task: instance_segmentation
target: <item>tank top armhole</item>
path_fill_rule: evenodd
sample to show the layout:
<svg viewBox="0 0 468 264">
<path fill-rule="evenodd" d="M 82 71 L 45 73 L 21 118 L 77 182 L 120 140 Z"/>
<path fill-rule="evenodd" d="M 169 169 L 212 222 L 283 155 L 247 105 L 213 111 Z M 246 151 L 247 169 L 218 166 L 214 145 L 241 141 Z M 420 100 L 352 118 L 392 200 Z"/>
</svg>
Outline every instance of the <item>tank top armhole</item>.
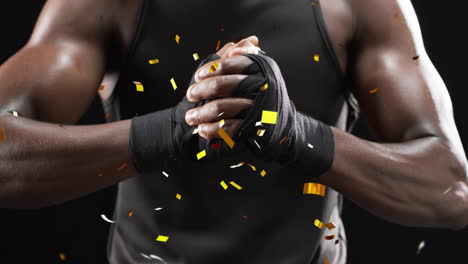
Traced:
<svg viewBox="0 0 468 264">
<path fill-rule="evenodd" d="M 134 32 L 132 40 L 127 53 L 120 67 L 119 72 L 119 76 L 111 95 L 109 96 L 108 100 L 111 105 L 117 99 L 115 98 L 120 91 L 122 85 L 122 81 L 125 77 L 125 73 L 126 73 L 130 63 L 130 60 L 134 54 L 137 47 L 138 41 L 140 37 L 143 26 L 142 26 L 145 19 L 147 4 L 147 0 L 140 0 L 142 1 L 139 12 L 137 20 L 137 24 Z M 120 111 L 120 109 L 117 110 Z"/>
<path fill-rule="evenodd" d="M 341 69 L 339 62 L 338 57 L 334 48 L 326 26 L 321 7 L 321 0 L 314 0 L 317 4 L 313 6 L 316 18 L 316 22 L 322 39 L 325 44 L 329 54 L 332 60 L 334 65 L 335 71 L 339 79 L 341 84 L 344 88 L 344 97 L 349 107 L 346 129 L 347 132 L 351 132 L 359 116 L 359 108 L 358 103 L 351 90 L 350 87 L 351 84 L 349 79 L 345 73 Z"/>
</svg>

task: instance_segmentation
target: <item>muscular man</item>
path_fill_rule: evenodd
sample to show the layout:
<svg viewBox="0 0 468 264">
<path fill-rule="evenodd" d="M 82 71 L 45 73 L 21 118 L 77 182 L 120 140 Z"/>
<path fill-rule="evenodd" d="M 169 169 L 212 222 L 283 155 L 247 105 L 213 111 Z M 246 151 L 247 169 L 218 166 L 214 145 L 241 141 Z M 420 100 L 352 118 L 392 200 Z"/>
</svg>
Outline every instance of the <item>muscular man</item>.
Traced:
<svg viewBox="0 0 468 264">
<path fill-rule="evenodd" d="M 152 1 L 146 0 L 94 1 L 48 0 L 29 42 L 0 68 L 1 188 L 1 207 L 42 207 L 66 201 L 120 182 L 113 229 L 109 242 L 110 263 L 143 263 L 162 259 L 167 263 L 322 263 L 326 258 L 332 263 L 344 263 L 346 258 L 344 230 L 340 218 L 340 193 L 376 215 L 402 225 L 461 229 L 468 223 L 466 158 L 454 123 L 450 99 L 442 81 L 425 52 L 416 17 L 409 1 L 335 0 L 314 1 Z M 235 139 L 246 138 L 238 129 L 247 120 L 256 121 L 251 110 L 265 105 L 278 112 L 278 122 L 265 128 L 270 138 L 286 132 L 284 149 L 269 141 L 260 145 L 277 153 L 234 147 L 248 166 L 231 168 L 224 162 L 233 158 L 223 141 L 221 149 L 204 140 L 217 138 L 218 120 L 225 119 L 224 129 Z M 116 122 L 92 126 L 74 126 L 92 101 L 104 76 L 116 72 L 121 75 L 107 103 L 117 111 L 108 111 Z M 355 137 L 349 133 L 357 109 L 352 94 L 356 97 L 380 142 L 370 142 Z M 253 95 L 244 93 L 248 78 L 254 75 L 272 82 L 266 92 L 279 92 L 262 101 L 256 89 Z M 226 44 L 213 59 L 198 70 L 190 87 L 191 77 L 199 62 L 193 54 L 198 53 L 202 58 L 214 52 L 219 41 L 226 43 L 248 35 L 255 35 L 236 44 Z M 303 195 L 303 183 L 316 182 L 329 186 L 324 196 Z M 314 219 L 335 223 L 336 229 L 314 227 Z M 209 155 L 200 160 L 192 159 L 204 146 Z M 258 44 L 267 55 L 243 55 L 255 52 Z M 323 238 L 335 233 L 340 242 Z M 133 82 L 139 82 L 145 87 L 136 89 Z M 197 125 L 200 135 L 191 135 Z M 234 184 L 220 186 L 221 181 Z"/>
</svg>

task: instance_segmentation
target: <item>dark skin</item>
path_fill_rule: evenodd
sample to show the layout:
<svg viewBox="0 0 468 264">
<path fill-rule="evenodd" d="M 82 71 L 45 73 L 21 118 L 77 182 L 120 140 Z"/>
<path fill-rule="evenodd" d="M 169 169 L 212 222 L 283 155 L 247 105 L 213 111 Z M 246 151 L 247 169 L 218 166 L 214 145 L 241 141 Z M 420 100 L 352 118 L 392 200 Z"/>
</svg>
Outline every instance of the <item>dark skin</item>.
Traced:
<svg viewBox="0 0 468 264">
<path fill-rule="evenodd" d="M 453 118 L 451 103 L 446 87 L 425 52 L 416 17 L 409 1 L 332 0 L 321 3 L 325 21 L 342 69 L 353 81 L 353 90 L 380 143 L 363 140 L 334 127 L 335 159 L 330 170 L 318 178 L 321 182 L 337 190 L 362 207 L 383 218 L 404 225 L 462 229 L 468 224 L 467 162 Z M 103 125 L 84 127 L 73 126 L 89 105 L 104 74 L 113 72 L 114 66 L 111 58 L 123 58 L 132 36 L 140 1 L 93 1 L 49 0 L 27 45 L 0 67 L 0 125 L 6 137 L 0 150 L 0 166 L 1 176 L 0 207 L 40 207 L 62 202 L 119 182 L 137 174 L 130 162 L 128 139 L 130 124 L 129 120 Z M 240 120 L 234 119 L 237 113 L 251 105 L 249 100 L 230 97 L 234 88 L 243 77 L 240 73 L 251 62 L 239 54 L 257 52 L 258 39 L 252 37 L 235 44 L 227 44 L 220 52 L 219 70 L 212 74 L 197 77 L 197 83 L 188 89 L 187 96 L 192 101 L 220 98 L 206 105 L 188 113 L 186 119 L 189 124 L 199 126 L 201 136 L 208 138 L 217 137 L 214 129 L 219 118 L 227 120 L 225 128 L 231 135 L 236 133 Z M 7 110 L 15 110 L 23 116 L 18 118 L 7 114 Z M 111 43 L 119 47 L 114 54 L 109 52 Z M 117 168 L 127 161 L 129 165 L 119 172 Z M 377 93 L 368 93 L 378 87 Z"/>
</svg>

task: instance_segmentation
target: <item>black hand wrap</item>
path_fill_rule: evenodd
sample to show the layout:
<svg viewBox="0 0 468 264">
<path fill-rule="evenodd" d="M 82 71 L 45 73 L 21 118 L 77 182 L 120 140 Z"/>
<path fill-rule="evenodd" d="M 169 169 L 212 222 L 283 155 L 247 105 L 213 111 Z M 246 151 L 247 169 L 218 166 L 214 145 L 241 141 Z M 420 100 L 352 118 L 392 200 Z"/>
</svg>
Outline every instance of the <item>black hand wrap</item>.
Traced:
<svg viewBox="0 0 468 264">
<path fill-rule="evenodd" d="M 237 94 L 241 97 L 255 98 L 254 106 L 247 112 L 240 129 L 240 138 L 244 139 L 251 150 L 264 160 L 279 162 L 284 165 L 291 166 L 300 166 L 312 176 L 319 176 L 331 167 L 334 154 L 334 141 L 333 134 L 329 126 L 313 118 L 297 112 L 294 105 L 289 99 L 286 87 L 279 68 L 274 60 L 264 55 L 245 54 L 254 62 L 247 70 L 246 74 L 252 74 L 245 81 L 244 85 L 240 84 Z M 278 112 L 276 124 L 262 124 L 262 126 L 256 126 L 257 122 L 261 120 L 263 110 Z M 258 129 L 266 129 L 262 137 L 257 135 Z M 259 88 L 268 83 L 268 88 L 262 92 Z M 245 84 L 249 84 L 247 88 Z"/>
<path fill-rule="evenodd" d="M 195 103 L 189 102 L 185 96 L 175 107 L 168 109 L 133 118 L 131 124 L 131 129 L 130 144 L 133 162 L 136 169 L 143 174 L 151 173 L 159 169 L 163 168 L 165 162 L 170 159 L 195 159 L 196 153 L 205 148 L 209 154 L 210 149 L 208 146 L 211 142 L 192 134 L 195 128 L 188 125 L 185 120 L 185 115 L 188 110 L 203 105 L 205 101 Z M 219 58 L 217 55 L 213 54 L 201 62 L 198 68 L 207 63 Z M 191 85 L 194 83 L 194 77 L 192 77 Z"/>
</svg>

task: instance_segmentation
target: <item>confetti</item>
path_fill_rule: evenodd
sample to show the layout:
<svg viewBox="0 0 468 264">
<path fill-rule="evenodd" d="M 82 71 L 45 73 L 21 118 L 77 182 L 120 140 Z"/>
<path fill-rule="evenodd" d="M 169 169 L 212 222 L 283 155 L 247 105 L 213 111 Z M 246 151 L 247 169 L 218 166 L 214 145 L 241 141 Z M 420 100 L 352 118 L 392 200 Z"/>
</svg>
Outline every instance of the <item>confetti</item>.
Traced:
<svg viewBox="0 0 468 264">
<path fill-rule="evenodd" d="M 254 171 L 256 171 L 256 167 L 255 166 L 251 164 L 246 164 L 250 167 L 252 167 L 250 168 Z"/>
<path fill-rule="evenodd" d="M 324 225 L 328 228 L 327 229 L 331 230 L 337 227 L 336 226 L 334 223 L 330 222 L 328 223 L 327 223 Z"/>
<path fill-rule="evenodd" d="M 96 175 L 99 177 L 102 177 L 103 175 L 104 174 L 100 173 Z"/>
<path fill-rule="evenodd" d="M 221 41 L 222 40 L 218 40 L 216 47 L 216 51 L 218 51 L 220 49 Z"/>
<path fill-rule="evenodd" d="M 417 251 L 417 255 L 419 255 L 421 251 L 425 246 L 425 241 L 421 241 L 418 246 Z"/>
<path fill-rule="evenodd" d="M 148 256 L 152 259 L 155 259 L 160 261 L 165 264 L 167 264 L 163 259 L 155 255 L 152 254 Z"/>
<path fill-rule="evenodd" d="M 197 154 L 197 160 L 199 160 L 206 156 L 206 150 L 204 150 L 200 152 Z"/>
<path fill-rule="evenodd" d="M 311 194 L 318 195 L 324 197 L 325 195 L 326 190 L 326 186 L 321 184 L 315 183 L 305 183 L 304 186 L 303 190 L 303 194 Z"/>
<path fill-rule="evenodd" d="M 100 85 L 99 90 L 100 91 L 104 90 L 105 86 L 104 85 Z"/>
<path fill-rule="evenodd" d="M 325 259 L 324 260 L 324 264 L 329 264 L 329 259 L 327 258 Z"/>
<path fill-rule="evenodd" d="M 262 170 L 260 173 L 261 176 L 263 177 L 268 173 L 264 170 Z"/>
<path fill-rule="evenodd" d="M 324 224 L 319 219 L 315 219 L 314 224 L 316 226 L 320 229 L 322 229 Z"/>
<path fill-rule="evenodd" d="M 133 212 L 131 211 L 129 211 L 128 214 L 129 217 L 132 217 L 133 216 Z"/>
<path fill-rule="evenodd" d="M 103 214 L 101 214 L 101 218 L 105 221 L 109 223 L 115 223 L 115 221 L 113 221 L 108 218 Z"/>
<path fill-rule="evenodd" d="M 221 181 L 220 184 L 223 188 L 225 191 L 228 187 L 228 186 L 224 181 Z"/>
<path fill-rule="evenodd" d="M 175 36 L 175 40 L 177 44 L 180 44 L 180 36 L 176 34 Z"/>
<path fill-rule="evenodd" d="M 257 136 L 262 137 L 264 134 L 266 130 L 264 129 L 259 129 L 257 132 Z"/>
<path fill-rule="evenodd" d="M 140 255 L 147 259 L 151 259 L 149 256 L 143 253 L 140 253 Z"/>
<path fill-rule="evenodd" d="M 220 128 L 224 126 L 225 124 L 225 120 L 223 119 L 219 121 L 218 124 Z"/>
<path fill-rule="evenodd" d="M 116 169 L 120 172 L 121 171 L 126 167 L 127 167 L 128 163 L 125 163 L 118 168 Z"/>
<path fill-rule="evenodd" d="M 262 112 L 261 123 L 264 124 L 276 124 L 277 120 L 277 112 L 264 110 Z"/>
<path fill-rule="evenodd" d="M 7 112 L 13 115 L 13 116 L 18 117 L 19 116 L 18 112 L 14 111 L 9 111 Z"/>
<path fill-rule="evenodd" d="M 212 143 L 211 146 L 212 149 L 219 149 L 221 146 L 221 144 L 217 143 Z"/>
<path fill-rule="evenodd" d="M 220 127 L 217 131 L 217 133 L 231 149 L 234 147 L 235 143 L 230 136 L 226 133 L 224 129 Z"/>
<path fill-rule="evenodd" d="M 155 59 L 147 61 L 150 63 L 148 64 L 158 64 L 160 62 L 159 59 Z"/>
<path fill-rule="evenodd" d="M 279 143 L 280 144 L 284 143 L 285 140 L 286 142 L 287 138 L 288 137 L 285 137 L 281 139 Z"/>
<path fill-rule="evenodd" d="M 219 117 L 223 115 L 224 113 L 225 112 L 221 112 L 220 115 L 219 113 L 217 117 Z"/>
<path fill-rule="evenodd" d="M 247 219 L 249 217 L 247 216 L 242 216 L 243 219 Z"/>
<path fill-rule="evenodd" d="M 170 239 L 168 238 L 170 237 L 166 236 L 159 235 L 156 239 L 156 241 L 165 242 L 166 242 Z"/>
<path fill-rule="evenodd" d="M 169 174 L 164 171 L 162 171 L 162 173 L 165 177 L 169 177 Z"/>
<path fill-rule="evenodd" d="M 254 142 L 259 149 L 261 149 L 260 145 L 258 143 L 254 138 L 253 140 Z"/>
<path fill-rule="evenodd" d="M 259 121 L 255 123 L 255 127 L 260 126 L 262 126 L 262 122 L 260 121 Z"/>
<path fill-rule="evenodd" d="M 260 91 L 264 91 L 268 89 L 269 85 L 267 82 L 266 84 L 261 87 L 260 90 Z"/>
<path fill-rule="evenodd" d="M 320 58 L 319 54 L 314 54 L 314 61 L 319 62 L 320 60 Z"/>
<path fill-rule="evenodd" d="M 198 133 L 198 129 L 197 128 L 195 129 L 194 130 L 192 133 L 194 135 Z"/>
<path fill-rule="evenodd" d="M 156 211 L 158 211 L 164 209 L 160 207 L 158 208 L 153 209 Z"/>
<path fill-rule="evenodd" d="M 177 84 L 175 82 L 174 78 L 171 78 L 170 82 L 171 82 L 173 89 L 176 90 L 177 88 Z"/>
<path fill-rule="evenodd" d="M 333 240 L 335 238 L 335 234 L 332 235 L 326 236 L 325 235 L 325 239 L 328 240 Z"/>
<path fill-rule="evenodd" d="M 245 162 L 241 162 L 235 165 L 230 166 L 230 168 L 236 168 L 240 167 L 245 164 Z"/>
<path fill-rule="evenodd" d="M 243 189 L 242 188 L 242 187 L 238 185 L 238 184 L 233 181 L 231 181 L 230 184 L 239 190 Z"/>
<path fill-rule="evenodd" d="M 0 142 L 5 140 L 4 135 L 3 128 L 0 128 Z"/>
<path fill-rule="evenodd" d="M 200 58 L 198 53 L 194 53 L 193 55 L 194 61 L 196 61 L 200 59 Z"/>
<path fill-rule="evenodd" d="M 133 83 L 134 83 L 136 87 L 136 91 L 140 92 L 144 92 L 144 86 L 139 82 L 133 81 Z"/>
<path fill-rule="evenodd" d="M 104 118 L 106 119 L 110 117 L 110 114 L 108 113 L 106 114 L 105 114 Z"/>
<path fill-rule="evenodd" d="M 176 198 L 179 200 L 183 199 L 182 198 L 182 194 L 181 196 L 178 192 L 176 195 Z"/>
<path fill-rule="evenodd" d="M 66 255 L 64 253 L 60 253 L 59 255 L 59 259 L 62 261 L 65 261 L 66 259 Z"/>
<path fill-rule="evenodd" d="M 378 89 L 379 88 L 377 88 L 372 90 L 368 93 L 372 93 L 371 94 L 376 92 Z"/>
<path fill-rule="evenodd" d="M 216 72 L 216 70 L 217 70 L 219 66 L 217 62 L 215 61 L 216 62 L 212 62 L 214 63 L 210 66 L 209 71 L 212 73 Z"/>
<path fill-rule="evenodd" d="M 310 148 L 314 148 L 314 146 L 312 144 L 308 143 L 308 147 Z"/>
</svg>

